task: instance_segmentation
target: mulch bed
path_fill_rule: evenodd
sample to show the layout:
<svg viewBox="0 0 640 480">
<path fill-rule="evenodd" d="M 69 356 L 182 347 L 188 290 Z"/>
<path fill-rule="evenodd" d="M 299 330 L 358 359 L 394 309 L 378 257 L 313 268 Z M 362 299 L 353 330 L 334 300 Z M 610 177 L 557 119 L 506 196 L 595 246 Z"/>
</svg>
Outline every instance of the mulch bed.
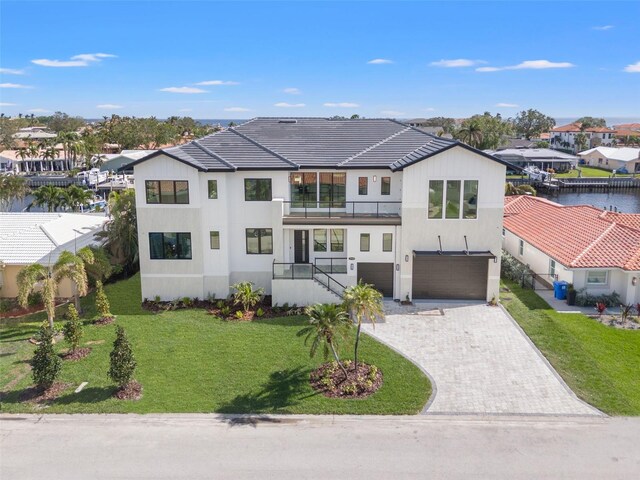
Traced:
<svg viewBox="0 0 640 480">
<path fill-rule="evenodd" d="M 382 373 L 377 367 L 359 362 L 357 373 L 352 363 L 345 365 L 348 375 L 346 379 L 343 372 L 335 362 L 332 362 L 323 364 L 319 367 L 311 372 L 310 377 L 310 383 L 313 389 L 327 397 L 334 398 L 365 398 L 376 392 L 383 383 L 383 378 Z"/>
<path fill-rule="evenodd" d="M 48 389 L 43 391 L 37 387 L 31 387 L 24 390 L 20 397 L 20 401 L 41 404 L 50 402 L 56 399 L 62 392 L 68 388 L 71 384 L 67 383 L 56 382 Z"/>
<path fill-rule="evenodd" d="M 640 330 L 640 322 L 636 316 L 632 319 L 628 319 L 623 322 L 621 319 L 620 315 L 608 315 L 606 314 L 601 316 L 595 315 L 589 315 L 589 317 L 607 326 L 613 327 L 618 329 L 631 330 Z"/>
<path fill-rule="evenodd" d="M 119 389 L 114 393 L 114 397 L 120 400 L 138 400 L 141 398 L 143 389 L 141 384 L 136 381 L 131 381 L 125 386 Z"/>
<path fill-rule="evenodd" d="M 109 317 L 104 317 L 97 319 L 93 322 L 94 325 L 101 326 L 112 324 L 115 320 L 115 316 L 111 316 Z"/>
<path fill-rule="evenodd" d="M 28 306 L 25 308 L 21 307 L 16 303 L 12 303 L 9 310 L 4 312 L 0 312 L 0 318 L 18 318 L 24 316 L 46 311 L 43 305 Z M 57 300 L 55 303 L 56 308 L 67 303 L 67 300 Z"/>
<path fill-rule="evenodd" d="M 64 360 L 75 361 L 85 358 L 91 352 L 91 348 L 78 348 L 74 351 L 70 351 L 60 357 Z"/>
</svg>

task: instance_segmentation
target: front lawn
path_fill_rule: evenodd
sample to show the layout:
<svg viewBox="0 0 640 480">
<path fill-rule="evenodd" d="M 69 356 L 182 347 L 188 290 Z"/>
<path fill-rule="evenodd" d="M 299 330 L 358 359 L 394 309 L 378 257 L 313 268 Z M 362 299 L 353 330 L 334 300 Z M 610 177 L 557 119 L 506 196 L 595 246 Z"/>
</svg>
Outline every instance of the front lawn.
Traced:
<svg viewBox="0 0 640 480">
<path fill-rule="evenodd" d="M 106 286 L 113 312 L 131 340 L 138 365 L 136 376 L 145 389 L 140 401 L 120 401 L 111 397 L 116 388 L 108 379 L 109 355 L 115 335 L 115 324 L 99 327 L 87 323 L 81 344 L 93 349 L 88 357 L 77 362 L 65 361 L 59 381 L 70 384 L 63 394 L 45 409 L 21 402 L 20 395 L 32 382 L 28 364 L 35 347 L 27 341 L 45 319 L 43 314 L 32 315 L 22 320 L 2 320 L 0 324 L 0 389 L 2 393 L 1 412 L 95 413 L 208 412 L 237 413 L 387 414 L 414 414 L 420 411 L 430 396 L 431 384 L 415 365 L 370 337 L 363 335 L 360 350 L 362 359 L 379 367 L 384 377 L 384 385 L 374 394 L 362 400 L 331 399 L 318 394 L 309 385 L 309 372 L 324 361 L 320 356 L 309 360 L 309 350 L 296 335 L 305 321 L 304 317 L 288 317 L 245 322 L 224 321 L 207 314 L 205 310 L 178 310 L 155 315 L 140 309 L 139 276 Z M 87 307 L 87 319 L 94 314 L 92 294 L 83 300 Z M 79 394 L 73 391 L 84 380 L 89 383 Z M 58 352 L 67 348 L 63 341 L 55 345 Z"/>
<path fill-rule="evenodd" d="M 582 172 L 582 178 L 607 178 L 612 176 L 612 171 L 605 170 L 586 166 L 580 166 L 579 168 Z M 578 168 L 564 173 L 557 173 L 553 175 L 553 178 L 578 178 Z M 527 178 L 527 175 L 516 174 L 506 175 L 507 180 Z M 617 173 L 615 177 L 631 177 L 633 174 L 623 174 Z"/>
<path fill-rule="evenodd" d="M 532 290 L 523 289 L 511 282 L 504 282 L 511 292 L 501 293 L 501 301 L 510 313 L 576 394 L 582 399 L 604 412 L 614 415 L 640 415 L 640 331 L 620 330 L 602 324 L 581 314 L 565 314 L 556 312 Z"/>
</svg>

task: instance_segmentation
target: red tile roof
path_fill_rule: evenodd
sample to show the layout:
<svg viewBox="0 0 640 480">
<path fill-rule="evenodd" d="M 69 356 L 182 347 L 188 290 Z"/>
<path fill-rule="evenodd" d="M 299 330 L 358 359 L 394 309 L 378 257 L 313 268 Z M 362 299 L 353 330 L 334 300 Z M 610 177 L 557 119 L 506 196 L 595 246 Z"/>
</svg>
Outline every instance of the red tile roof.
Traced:
<svg viewBox="0 0 640 480">
<path fill-rule="evenodd" d="M 569 124 L 553 128 L 552 132 L 581 132 L 581 123 L 574 122 Z M 614 131 L 605 127 L 593 127 L 584 129 L 585 132 L 598 133 L 611 133 Z"/>
<path fill-rule="evenodd" d="M 628 123 L 626 124 L 621 124 L 615 125 L 615 128 L 618 129 L 623 130 L 627 130 L 640 131 L 640 123 Z"/>
<path fill-rule="evenodd" d="M 633 271 L 640 271 L 640 214 L 624 214 L 604 211 L 587 205 L 565 206 L 540 198 L 528 196 L 505 196 L 504 223 L 505 228 L 565 266 L 571 268 L 617 268 Z"/>
</svg>

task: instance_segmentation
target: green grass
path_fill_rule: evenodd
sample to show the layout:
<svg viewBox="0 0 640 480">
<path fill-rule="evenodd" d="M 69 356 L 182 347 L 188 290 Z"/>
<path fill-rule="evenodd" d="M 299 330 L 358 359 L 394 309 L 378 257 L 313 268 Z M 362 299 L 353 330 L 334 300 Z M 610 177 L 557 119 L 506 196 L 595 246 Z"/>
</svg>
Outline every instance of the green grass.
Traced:
<svg viewBox="0 0 640 480">
<path fill-rule="evenodd" d="M 555 311 L 532 290 L 524 290 L 512 283 L 506 282 L 510 292 L 501 294 L 501 300 L 507 309 L 566 382 L 580 398 L 608 414 L 617 415 L 640 415 L 640 331 L 622 330 L 604 325 L 582 314 L 562 314 Z"/>
<path fill-rule="evenodd" d="M 612 171 L 605 170 L 586 166 L 580 166 L 579 168 L 582 172 L 582 178 L 608 177 L 612 176 Z M 554 178 L 578 178 L 578 169 L 574 169 L 566 173 L 560 173 L 554 174 Z M 505 176 L 507 180 L 526 178 L 527 177 L 519 174 L 512 174 Z M 633 174 L 621 174 L 617 173 L 615 177 L 631 177 Z"/>
<path fill-rule="evenodd" d="M 44 411 L 54 413 L 177 412 L 356 414 L 413 414 L 419 412 L 429 397 L 432 385 L 416 366 L 385 346 L 365 335 L 361 343 L 361 359 L 378 366 L 384 374 L 384 385 L 368 399 L 356 400 L 330 399 L 315 393 L 308 384 L 309 371 L 324 360 L 320 357 L 310 359 L 308 349 L 296 334 L 306 320 L 302 317 L 290 317 L 238 323 L 221 321 L 201 310 L 184 310 L 152 315 L 140 308 L 139 276 L 105 287 L 118 323 L 124 327 L 132 343 L 138 366 L 136 376 L 145 390 L 140 401 L 120 401 L 111 397 L 116 387 L 108 380 L 109 355 L 115 335 L 115 325 L 98 327 L 87 323 L 82 344 L 89 342 L 93 350 L 88 357 L 77 362 L 64 362 L 60 380 L 72 385 Z M 20 320 L 3 320 L 0 324 L 0 390 L 4 391 L 1 412 L 24 412 L 43 411 L 19 400 L 22 392 L 32 384 L 28 363 L 35 347 L 27 342 L 45 318 L 42 313 Z M 91 306 L 93 295 L 85 299 L 87 319 L 95 313 Z M 75 394 L 74 389 L 83 381 L 90 382 L 81 393 Z M 55 346 L 58 351 L 67 348 L 62 341 Z"/>
</svg>

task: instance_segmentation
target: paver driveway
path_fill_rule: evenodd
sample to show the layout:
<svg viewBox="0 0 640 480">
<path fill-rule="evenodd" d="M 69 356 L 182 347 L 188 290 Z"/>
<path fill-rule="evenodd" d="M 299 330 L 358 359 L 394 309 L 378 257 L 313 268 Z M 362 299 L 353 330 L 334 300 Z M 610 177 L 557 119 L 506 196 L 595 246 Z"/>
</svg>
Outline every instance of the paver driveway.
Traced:
<svg viewBox="0 0 640 480">
<path fill-rule="evenodd" d="M 501 308 L 484 305 L 472 305 L 444 308 L 442 315 L 432 310 L 434 305 L 417 305 L 408 310 L 388 303 L 386 320 L 373 328 L 370 324 L 362 326 L 365 331 L 394 348 L 419 365 L 431 376 L 435 386 L 435 397 L 424 413 L 431 413 L 597 415 L 602 414 L 580 400 L 573 394 L 511 318 Z"/>
</svg>

